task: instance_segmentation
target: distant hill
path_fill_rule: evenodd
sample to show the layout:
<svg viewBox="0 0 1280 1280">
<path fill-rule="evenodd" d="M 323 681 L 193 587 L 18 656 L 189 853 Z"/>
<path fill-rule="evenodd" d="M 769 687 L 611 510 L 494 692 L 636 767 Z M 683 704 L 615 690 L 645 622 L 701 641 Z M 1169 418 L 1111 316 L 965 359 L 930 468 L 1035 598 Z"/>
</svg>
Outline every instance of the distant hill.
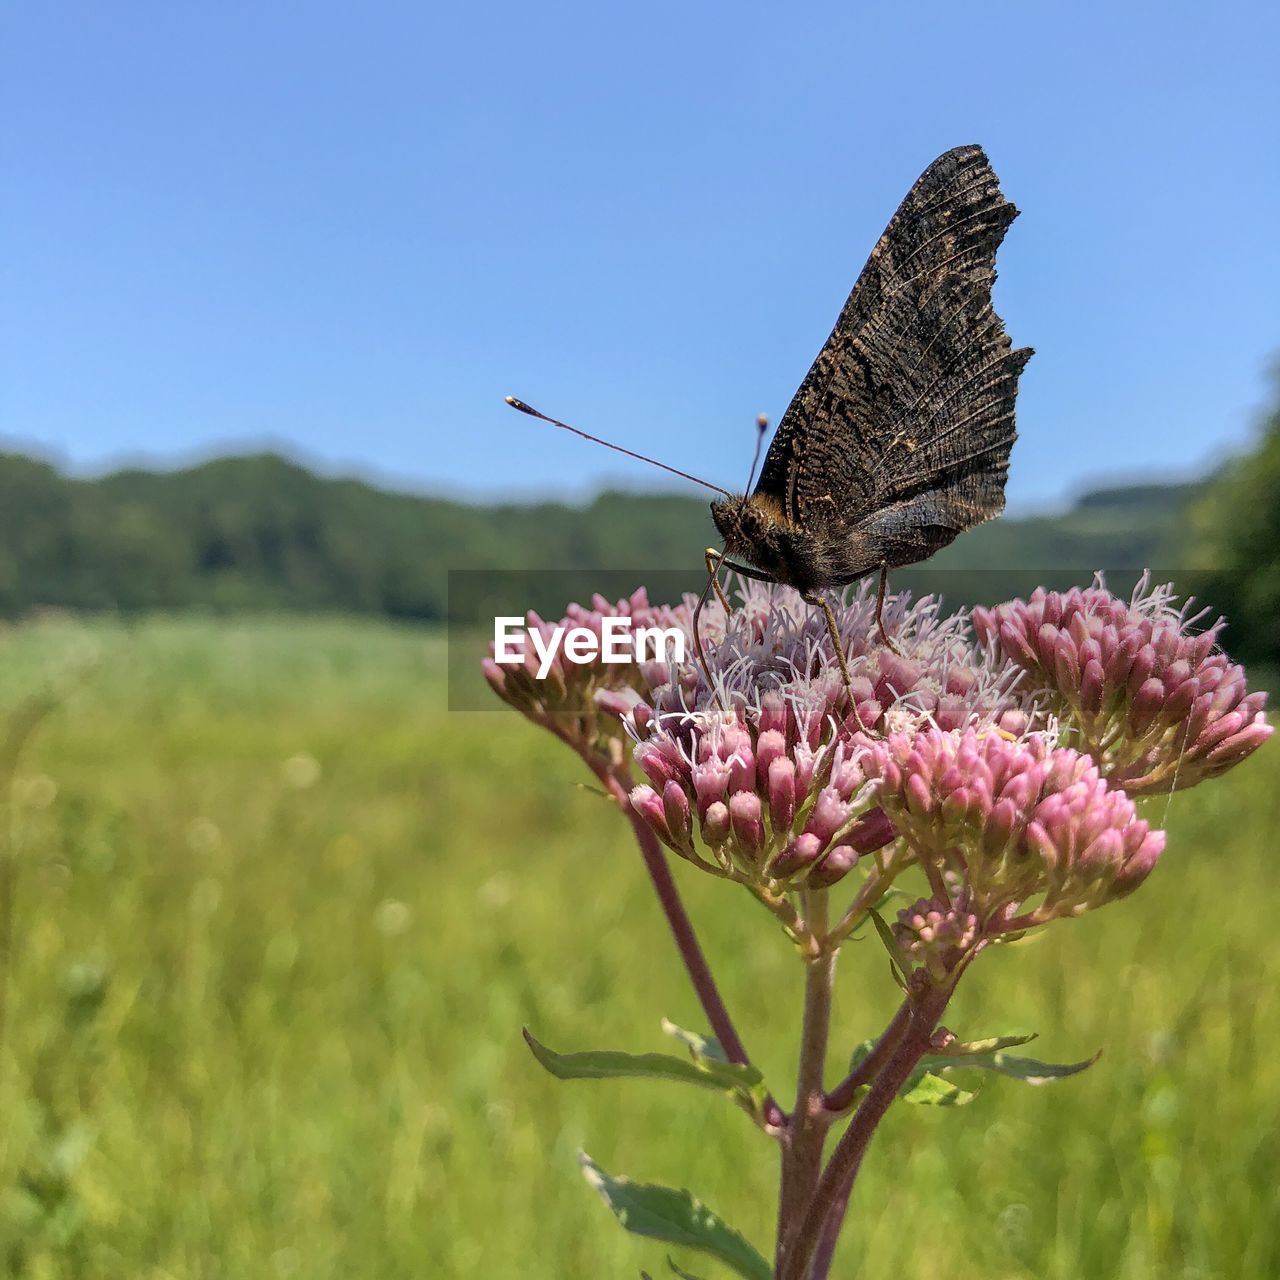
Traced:
<svg viewBox="0 0 1280 1280">
<path fill-rule="evenodd" d="M 702 548 L 716 540 L 705 501 L 682 496 L 605 493 L 583 507 L 559 503 L 476 505 L 382 490 L 359 480 L 320 477 L 293 461 L 271 454 L 221 458 L 179 471 L 126 470 L 90 480 L 67 477 L 48 463 L 17 454 L 0 454 L 0 614 L 12 617 L 39 606 L 133 611 L 188 607 L 360 612 L 429 620 L 445 617 L 448 568 L 700 569 Z M 1176 555 L 1183 511 L 1195 487 L 1180 485 L 1115 488 L 1085 495 L 1066 514 L 995 522 L 966 534 L 929 564 L 950 574 L 1168 564 Z"/>
</svg>

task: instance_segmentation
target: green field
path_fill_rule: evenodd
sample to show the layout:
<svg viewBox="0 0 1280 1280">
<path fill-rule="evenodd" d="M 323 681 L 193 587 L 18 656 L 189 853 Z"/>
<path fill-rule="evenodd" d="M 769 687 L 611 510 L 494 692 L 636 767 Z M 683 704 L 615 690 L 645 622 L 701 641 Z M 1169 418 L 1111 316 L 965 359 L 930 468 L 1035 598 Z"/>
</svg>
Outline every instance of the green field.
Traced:
<svg viewBox="0 0 1280 1280">
<path fill-rule="evenodd" d="M 532 1061 L 518 1034 L 523 1022 L 554 1048 L 662 1049 L 661 1017 L 697 1028 L 699 1016 L 621 820 L 579 783 L 577 762 L 510 712 L 446 713 L 442 637 L 370 622 L 154 620 L 132 629 L 49 620 L 0 633 L 0 697 L 6 710 L 50 682 L 65 693 L 20 760 L 7 821 L 6 887 L 12 923 L 0 1048 L 0 1252 L 7 1274 L 42 1277 L 252 1277 L 573 1280 L 665 1274 L 664 1248 L 625 1236 L 575 1172 L 580 1147 L 612 1172 L 687 1185 L 767 1251 L 771 1242 L 774 1150 L 728 1103 L 657 1084 L 556 1083 Z M 1280 1275 L 1280 749 L 1273 744 L 1229 777 L 1172 802 L 1170 852 L 1137 897 L 983 958 L 964 981 L 947 1023 L 965 1035 L 1038 1028 L 1037 1055 L 1067 1061 L 1106 1051 L 1091 1072 L 1041 1090 L 994 1080 L 967 1109 L 897 1108 L 878 1135 L 859 1184 L 836 1276 L 914 1280 L 1259 1280 Z M 785 1094 L 799 1015 L 799 968 L 774 924 L 736 890 L 678 869 L 739 1026 L 776 1089 Z M 833 1060 L 879 1027 L 896 996 L 874 942 L 845 949 Z"/>
</svg>

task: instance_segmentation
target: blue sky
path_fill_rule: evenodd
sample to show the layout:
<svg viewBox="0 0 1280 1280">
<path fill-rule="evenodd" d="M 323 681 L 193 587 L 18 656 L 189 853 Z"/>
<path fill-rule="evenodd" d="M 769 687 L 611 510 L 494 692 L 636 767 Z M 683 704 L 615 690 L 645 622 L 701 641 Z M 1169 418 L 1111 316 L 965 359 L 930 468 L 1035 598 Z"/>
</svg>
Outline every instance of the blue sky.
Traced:
<svg viewBox="0 0 1280 1280">
<path fill-rule="evenodd" d="M 782 414 L 891 211 L 927 161 L 954 144 L 981 142 L 1022 214 L 1001 252 L 997 301 L 1016 342 L 1038 349 L 1024 377 L 1009 493 L 1013 506 L 1058 502 L 1097 478 L 1190 473 L 1247 439 L 1280 341 L 1280 184 L 1276 6 L 1262 3 L 678 4 L 192 4 L 25 4 L 9 8 L 0 49 L 0 436 L 88 472 L 136 457 L 168 465 L 219 450 L 277 444 L 333 471 L 357 471 L 401 487 L 473 495 L 587 494 L 607 481 L 667 488 L 664 478 L 507 410 L 505 393 L 732 487 L 746 480 L 756 413 Z"/>
</svg>

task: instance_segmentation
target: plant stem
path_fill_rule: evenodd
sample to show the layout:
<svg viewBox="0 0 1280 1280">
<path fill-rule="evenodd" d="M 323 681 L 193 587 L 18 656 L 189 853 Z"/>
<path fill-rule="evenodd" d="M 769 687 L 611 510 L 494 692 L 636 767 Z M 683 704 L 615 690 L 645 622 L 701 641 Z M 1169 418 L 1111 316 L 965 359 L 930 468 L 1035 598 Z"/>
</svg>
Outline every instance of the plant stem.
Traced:
<svg viewBox="0 0 1280 1280">
<path fill-rule="evenodd" d="M 872 1135 L 911 1072 L 929 1048 L 930 1038 L 950 998 L 954 983 L 944 988 L 929 988 L 913 1002 L 907 1030 L 872 1083 L 871 1088 L 854 1115 L 819 1182 L 793 1246 L 787 1267 L 779 1273 L 782 1280 L 826 1280 L 835 1246 L 853 1184 Z"/>
<path fill-rule="evenodd" d="M 881 1069 L 903 1038 L 911 1022 L 912 1006 L 909 997 L 901 1006 L 866 1058 L 839 1084 L 827 1095 L 825 1104 L 828 1111 L 835 1113 L 843 1112 L 853 1105 L 858 1088 L 869 1083 Z"/>
<path fill-rule="evenodd" d="M 828 890 L 806 890 L 805 913 L 808 930 L 818 943 L 815 954 L 807 958 L 803 1030 L 797 1077 L 797 1094 L 791 1124 L 783 1136 L 775 1266 L 775 1272 L 781 1275 L 791 1244 L 807 1210 L 819 1180 L 826 1135 L 831 1119 L 824 1106 L 823 1080 L 829 1034 L 836 949 L 826 944 L 828 921 Z"/>
<path fill-rule="evenodd" d="M 612 769 L 598 768 L 597 775 L 629 820 L 655 891 L 690 979 L 712 1032 L 731 1061 L 747 1065 L 750 1060 L 721 996 L 688 914 L 684 907 L 665 855 L 654 833 L 631 808 L 628 787 Z M 767 1095 L 764 1104 L 764 1119 L 771 1129 L 781 1133 L 788 1119 L 772 1096 Z"/>
</svg>

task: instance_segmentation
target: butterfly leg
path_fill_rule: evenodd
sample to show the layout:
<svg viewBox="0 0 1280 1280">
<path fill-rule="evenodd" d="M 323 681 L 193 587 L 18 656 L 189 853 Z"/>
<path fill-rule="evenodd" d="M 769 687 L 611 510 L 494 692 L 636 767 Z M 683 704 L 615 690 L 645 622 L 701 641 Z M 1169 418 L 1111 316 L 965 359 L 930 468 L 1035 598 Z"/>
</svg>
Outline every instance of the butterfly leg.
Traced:
<svg viewBox="0 0 1280 1280">
<path fill-rule="evenodd" d="M 700 635 L 700 617 L 713 587 L 728 619 L 733 609 L 720 584 L 718 575 L 721 568 L 728 568 L 746 577 L 765 582 L 776 581 L 771 576 L 729 560 L 723 551 L 717 548 L 706 548 L 704 556 L 708 577 L 693 614 L 692 624 L 694 644 L 699 664 L 718 705 L 724 710 L 719 694 L 716 690 Z"/>
<path fill-rule="evenodd" d="M 719 567 L 731 570 L 745 577 L 758 581 L 775 584 L 779 581 L 773 576 L 762 571 L 728 559 L 726 554 L 714 548 L 709 548 L 707 552 L 708 558 L 712 555 L 718 558 Z"/>
<path fill-rule="evenodd" d="M 887 588 L 888 562 L 882 562 L 879 573 L 879 579 L 876 602 L 875 619 L 879 635 L 883 645 L 892 652 L 901 656 L 900 652 L 888 636 L 883 621 L 883 607 Z"/>
<path fill-rule="evenodd" d="M 717 597 L 725 612 L 726 618 L 732 613 L 731 606 L 724 592 L 719 580 L 719 571 L 726 562 L 725 554 L 720 549 L 708 547 L 704 553 L 704 558 L 709 580 L 713 584 Z"/>
<path fill-rule="evenodd" d="M 702 642 L 700 631 L 700 618 L 713 583 L 718 587 L 715 574 L 710 568 L 710 563 L 708 560 L 708 578 L 693 612 L 692 626 L 694 645 L 699 665 L 707 682 L 707 686 L 722 711 L 724 707 L 714 682 Z"/>
<path fill-rule="evenodd" d="M 826 596 L 815 594 L 804 594 L 801 598 L 810 605 L 820 607 L 824 614 L 828 631 L 839 665 L 845 689 L 851 692 L 851 681 L 843 645 L 839 633 L 834 613 Z"/>
</svg>

